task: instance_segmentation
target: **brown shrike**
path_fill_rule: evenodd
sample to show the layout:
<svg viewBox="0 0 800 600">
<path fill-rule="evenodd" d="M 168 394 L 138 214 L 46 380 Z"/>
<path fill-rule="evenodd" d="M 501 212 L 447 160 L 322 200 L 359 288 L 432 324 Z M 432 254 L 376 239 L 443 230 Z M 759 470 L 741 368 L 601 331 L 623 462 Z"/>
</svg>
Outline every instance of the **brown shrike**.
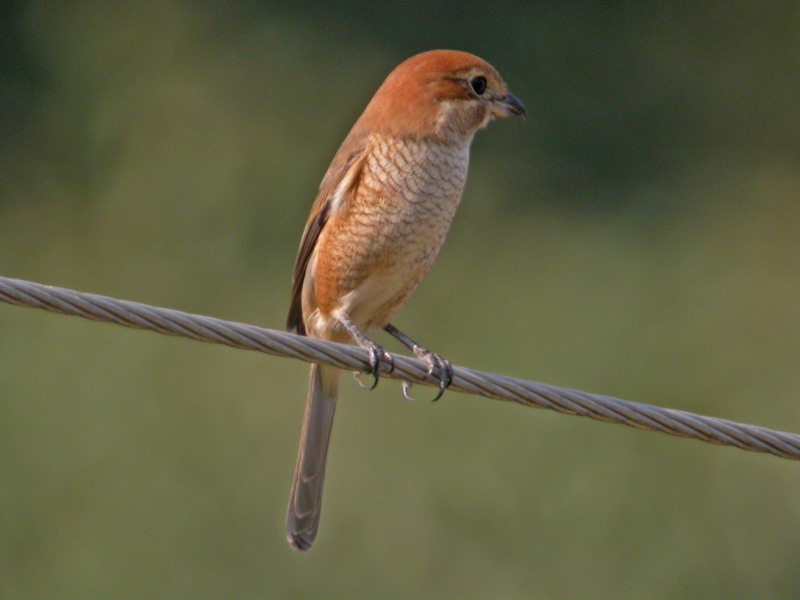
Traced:
<svg viewBox="0 0 800 600">
<path fill-rule="evenodd" d="M 392 318 L 424 277 L 440 250 L 461 197 L 467 173 L 470 147 L 474 134 L 493 118 L 526 114 L 523 105 L 508 92 L 505 84 L 494 68 L 476 56 L 459 51 L 435 50 L 413 56 L 396 67 L 382 84 L 338 150 L 323 179 L 304 230 L 294 270 L 291 303 L 287 323 L 290 331 L 334 342 L 355 342 L 369 352 L 371 372 L 377 383 L 382 361 L 391 369 L 391 358 L 363 333 L 370 328 L 382 328 L 405 344 L 440 377 L 440 396 L 453 379 L 451 363 L 415 343 L 391 324 Z M 333 367 L 312 364 L 305 415 L 286 522 L 287 539 L 295 550 L 309 550 L 318 531 L 325 466 L 341 371 Z"/>
</svg>

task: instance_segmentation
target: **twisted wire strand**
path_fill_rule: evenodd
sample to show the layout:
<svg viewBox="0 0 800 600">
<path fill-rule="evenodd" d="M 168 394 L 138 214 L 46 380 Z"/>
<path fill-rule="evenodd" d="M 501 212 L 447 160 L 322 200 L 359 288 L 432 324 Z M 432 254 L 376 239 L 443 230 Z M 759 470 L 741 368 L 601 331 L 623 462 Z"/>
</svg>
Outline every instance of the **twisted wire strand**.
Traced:
<svg viewBox="0 0 800 600">
<path fill-rule="evenodd" d="M 311 362 L 321 363 L 356 371 L 368 371 L 368 354 L 359 347 L 333 343 L 289 333 L 92 294 L 0 276 L 0 301 L 23 306 L 177 336 Z M 659 432 L 791 459 L 800 460 L 800 436 L 756 426 L 618 399 L 454 366 L 454 378 L 450 389 L 572 415 L 583 416 L 602 421 L 622 424 L 643 430 Z M 394 354 L 395 370 L 383 376 L 425 385 L 438 385 L 438 378 L 428 375 L 425 362 Z"/>
</svg>

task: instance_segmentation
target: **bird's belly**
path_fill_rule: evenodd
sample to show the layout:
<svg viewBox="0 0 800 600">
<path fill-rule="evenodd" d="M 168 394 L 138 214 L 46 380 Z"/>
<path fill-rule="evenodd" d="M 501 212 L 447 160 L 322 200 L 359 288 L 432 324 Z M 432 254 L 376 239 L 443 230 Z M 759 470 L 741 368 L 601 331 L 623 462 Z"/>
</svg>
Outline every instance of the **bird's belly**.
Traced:
<svg viewBox="0 0 800 600">
<path fill-rule="evenodd" d="M 443 244 L 458 202 L 458 197 L 442 199 L 427 199 L 405 204 L 397 211 L 383 210 L 379 223 L 365 248 L 355 256 L 350 269 L 349 288 L 340 300 L 340 309 L 347 313 L 356 324 L 363 328 L 372 326 L 383 327 L 411 294 L 431 267 Z"/>
</svg>

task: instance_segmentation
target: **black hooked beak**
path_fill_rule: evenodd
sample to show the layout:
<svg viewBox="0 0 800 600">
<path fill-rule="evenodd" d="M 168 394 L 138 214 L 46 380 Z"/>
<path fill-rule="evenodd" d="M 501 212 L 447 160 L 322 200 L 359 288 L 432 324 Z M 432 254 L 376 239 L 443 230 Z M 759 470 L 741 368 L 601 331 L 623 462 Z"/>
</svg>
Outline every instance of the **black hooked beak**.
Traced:
<svg viewBox="0 0 800 600">
<path fill-rule="evenodd" d="M 520 115 L 524 117 L 526 116 L 526 111 L 523 105 L 516 97 L 509 93 L 502 98 L 498 98 L 492 101 L 492 114 L 497 117 L 507 117 Z"/>
</svg>

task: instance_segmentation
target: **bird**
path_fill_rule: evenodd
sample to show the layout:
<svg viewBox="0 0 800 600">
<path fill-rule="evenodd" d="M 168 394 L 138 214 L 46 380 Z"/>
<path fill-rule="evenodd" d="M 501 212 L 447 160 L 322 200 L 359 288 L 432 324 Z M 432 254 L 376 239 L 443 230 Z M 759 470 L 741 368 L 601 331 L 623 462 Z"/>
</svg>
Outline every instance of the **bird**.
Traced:
<svg viewBox="0 0 800 600">
<path fill-rule="evenodd" d="M 410 349 L 439 379 L 438 400 L 454 376 L 450 362 L 416 343 L 392 324 L 392 319 L 430 269 L 442 246 L 465 187 L 472 137 L 495 117 L 525 116 L 525 106 L 511 93 L 497 71 L 490 64 L 470 53 L 452 50 L 431 50 L 410 57 L 389 73 L 343 141 L 324 176 L 304 228 L 294 267 L 287 328 L 300 334 L 333 342 L 356 343 L 367 351 L 374 388 L 382 370 L 393 370 L 392 357 L 366 335 L 368 329 L 383 329 Z M 291 547 L 302 552 L 310 549 L 318 533 L 327 454 L 337 400 L 341 371 L 335 367 L 312 364 L 302 431 L 286 519 L 286 537 Z"/>
</svg>

